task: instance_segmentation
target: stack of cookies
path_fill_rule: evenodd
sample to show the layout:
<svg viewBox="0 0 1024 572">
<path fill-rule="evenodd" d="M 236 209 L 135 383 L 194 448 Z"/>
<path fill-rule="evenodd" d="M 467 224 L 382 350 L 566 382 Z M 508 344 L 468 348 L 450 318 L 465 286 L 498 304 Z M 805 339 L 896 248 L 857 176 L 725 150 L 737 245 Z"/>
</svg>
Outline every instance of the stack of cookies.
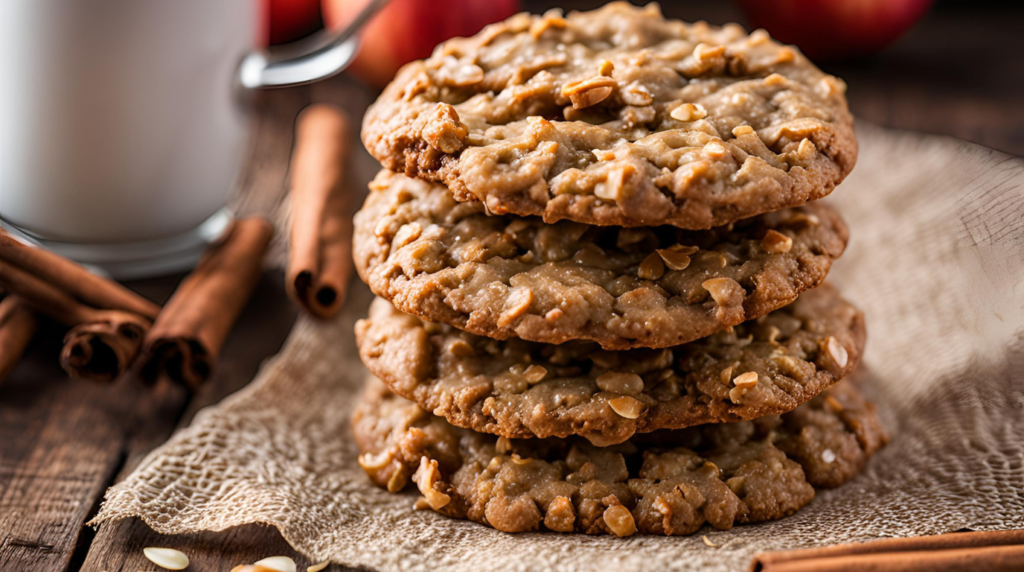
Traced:
<svg viewBox="0 0 1024 572">
<path fill-rule="evenodd" d="M 847 244 L 847 229 L 837 213 L 820 202 L 853 169 L 857 147 L 841 81 L 818 70 L 795 49 L 775 43 L 765 32 L 666 20 L 654 4 L 640 9 L 619 2 L 592 12 L 516 17 L 438 46 L 431 58 L 405 66 L 364 117 L 362 136 L 367 148 L 384 166 L 355 222 L 354 254 L 359 274 L 378 296 L 356 330 L 361 358 L 373 374 L 353 422 L 362 466 L 373 481 L 395 493 L 414 483 L 422 495 L 416 506 L 512 532 L 534 530 L 616 534 L 691 534 L 707 523 L 719 529 L 789 516 L 813 499 L 816 487 L 836 487 L 856 474 L 886 439 L 871 405 L 845 380 L 860 361 L 866 335 L 862 314 L 823 280 Z"/>
</svg>

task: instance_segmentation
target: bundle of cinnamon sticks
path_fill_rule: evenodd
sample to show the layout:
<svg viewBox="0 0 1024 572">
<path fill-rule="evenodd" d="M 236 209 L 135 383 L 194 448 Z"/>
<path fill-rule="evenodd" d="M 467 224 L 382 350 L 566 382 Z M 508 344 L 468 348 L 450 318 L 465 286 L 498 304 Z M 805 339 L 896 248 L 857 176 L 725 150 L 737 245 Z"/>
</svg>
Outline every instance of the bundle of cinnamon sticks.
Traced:
<svg viewBox="0 0 1024 572">
<path fill-rule="evenodd" d="M 254 288 L 274 228 L 261 218 L 237 220 L 218 243 L 208 249 L 194 272 L 184 280 L 164 309 L 114 281 L 94 275 L 84 268 L 44 249 L 27 246 L 0 229 L 0 288 L 8 293 L 0 303 L 0 381 L 4 378 L 22 354 L 35 330 L 35 319 L 31 309 L 69 327 L 60 358 L 61 367 L 72 377 L 112 382 L 136 364 L 148 381 L 164 374 L 195 389 L 208 376 L 225 337 Z"/>
<path fill-rule="evenodd" d="M 1024 570 L 1024 529 L 1009 531 L 962 532 L 931 536 L 889 539 L 857 544 L 845 544 L 821 548 L 757 554 L 751 565 L 750 572 L 843 572 L 849 571 L 904 572 L 920 571 L 937 572 L 970 571 L 1004 572 Z"/>
</svg>

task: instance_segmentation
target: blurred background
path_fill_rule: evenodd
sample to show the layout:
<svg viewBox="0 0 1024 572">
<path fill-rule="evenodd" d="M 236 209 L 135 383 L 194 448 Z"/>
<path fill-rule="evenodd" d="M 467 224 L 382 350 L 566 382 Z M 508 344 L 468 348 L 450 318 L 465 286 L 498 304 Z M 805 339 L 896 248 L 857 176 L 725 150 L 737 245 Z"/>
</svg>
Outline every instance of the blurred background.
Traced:
<svg viewBox="0 0 1024 572">
<path fill-rule="evenodd" d="M 989 0 L 668 0 L 660 2 L 666 15 L 688 21 L 705 20 L 716 25 L 736 21 L 749 28 L 764 27 L 777 39 L 796 44 L 825 70 L 847 80 L 851 107 L 859 119 L 899 128 L 950 135 L 1018 155 L 1024 155 L 1024 60 L 1019 38 L 1024 29 L 1024 4 Z M 427 55 L 435 40 L 444 35 L 472 33 L 483 22 L 494 20 L 520 9 L 539 13 L 551 8 L 592 9 L 605 3 L 599 0 L 450 0 L 439 2 L 416 0 L 395 0 L 367 31 L 368 42 L 352 71 L 371 84 L 380 84 L 395 68 L 397 62 Z M 271 0 L 282 12 L 307 10 L 304 24 L 278 16 L 278 21 L 294 27 L 286 31 L 279 26 L 273 37 L 277 42 L 310 33 L 322 24 L 316 0 Z M 328 26 L 339 26 L 353 7 L 366 0 L 323 0 L 322 15 Z"/>
</svg>

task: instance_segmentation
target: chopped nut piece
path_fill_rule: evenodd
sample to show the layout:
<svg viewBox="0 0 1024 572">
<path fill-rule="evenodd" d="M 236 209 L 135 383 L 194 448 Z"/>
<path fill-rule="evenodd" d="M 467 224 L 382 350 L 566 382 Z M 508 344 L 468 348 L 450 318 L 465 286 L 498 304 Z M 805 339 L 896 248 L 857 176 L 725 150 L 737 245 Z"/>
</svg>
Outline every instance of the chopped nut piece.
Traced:
<svg viewBox="0 0 1024 572">
<path fill-rule="evenodd" d="M 450 343 L 447 349 L 450 354 L 460 357 L 471 357 L 477 354 L 471 345 L 463 340 L 457 339 Z"/>
<path fill-rule="evenodd" d="M 390 464 L 393 458 L 393 453 L 389 450 L 385 450 L 377 454 L 365 453 L 358 456 L 357 461 L 361 468 L 367 471 L 375 471 L 383 468 Z"/>
<path fill-rule="evenodd" d="M 759 375 L 755 372 L 748 372 L 734 378 L 733 382 L 735 386 L 730 390 L 729 395 L 730 400 L 735 404 L 739 404 L 750 389 L 757 385 Z"/>
<path fill-rule="evenodd" d="M 717 158 L 722 158 L 729 152 L 724 145 L 717 141 L 711 141 L 704 146 L 704 152 L 712 157 Z"/>
<path fill-rule="evenodd" d="M 280 572 L 274 569 L 262 566 L 252 565 L 240 565 L 231 569 L 231 572 Z"/>
<path fill-rule="evenodd" d="M 750 371 L 752 372 L 747 372 L 738 376 L 732 380 L 734 385 L 738 388 L 747 389 L 751 388 L 757 385 L 759 377 L 756 372 Z"/>
<path fill-rule="evenodd" d="M 499 436 L 496 442 L 495 447 L 496 451 L 500 454 L 507 454 L 512 449 L 511 441 L 507 438 L 503 436 Z"/>
<path fill-rule="evenodd" d="M 419 490 L 429 504 L 434 510 L 438 510 L 448 504 L 451 500 L 450 496 L 434 489 L 434 484 L 442 478 L 439 470 L 437 461 L 429 459 L 425 456 L 420 459 L 420 466 L 412 478 L 416 483 Z"/>
<path fill-rule="evenodd" d="M 528 367 L 523 374 L 527 381 L 532 384 L 542 381 L 546 376 L 548 372 L 547 369 L 542 366 L 534 364 Z"/>
<path fill-rule="evenodd" d="M 736 127 L 732 131 L 733 137 L 738 137 L 754 133 L 754 129 L 748 125 L 741 125 Z"/>
<path fill-rule="evenodd" d="M 642 279 L 649 280 L 657 280 L 663 276 L 665 269 L 664 262 L 661 256 L 655 252 L 647 256 L 640 264 L 637 271 L 637 276 Z"/>
<path fill-rule="evenodd" d="M 147 547 L 142 550 L 145 557 L 156 565 L 169 570 L 182 570 L 189 566 L 189 560 L 187 556 L 180 551 L 174 549 L 166 548 Z"/>
<path fill-rule="evenodd" d="M 702 539 L 705 545 L 712 548 L 716 548 L 720 546 L 716 544 L 714 544 L 706 535 L 702 535 Z"/>
<path fill-rule="evenodd" d="M 397 492 L 403 489 L 408 482 L 408 474 L 404 465 L 402 465 L 392 473 L 387 483 L 387 490 L 390 492 Z"/>
<path fill-rule="evenodd" d="M 799 212 L 789 219 L 788 224 L 796 226 L 798 225 L 803 226 L 816 226 L 820 224 L 820 220 L 816 215 Z"/>
<path fill-rule="evenodd" d="M 744 291 L 740 285 L 733 279 L 726 277 L 720 277 L 707 280 L 702 283 L 702 287 L 708 291 L 716 303 L 720 306 L 730 306 L 742 304 Z"/>
<path fill-rule="evenodd" d="M 549 529 L 558 532 L 572 532 L 575 519 L 575 511 L 571 501 L 568 497 L 562 496 L 558 496 L 549 504 L 544 520 L 544 525 Z"/>
<path fill-rule="evenodd" d="M 793 243 L 793 239 L 773 229 L 769 229 L 762 240 L 762 244 L 766 251 L 772 253 L 788 253 L 791 249 Z"/>
<path fill-rule="evenodd" d="M 638 418 L 644 407 L 642 402 L 630 396 L 624 396 L 611 399 L 608 402 L 611 408 L 620 416 L 629 419 L 634 419 Z"/>
<path fill-rule="evenodd" d="M 582 109 L 590 107 L 606 99 L 611 95 L 613 88 L 609 86 L 600 86 L 575 93 L 569 96 L 574 109 Z"/>
<path fill-rule="evenodd" d="M 531 464 L 533 460 L 529 458 L 524 458 L 514 453 L 511 457 L 512 462 L 518 465 L 527 465 Z"/>
<path fill-rule="evenodd" d="M 845 347 L 833 336 L 829 336 L 825 343 L 828 354 L 832 360 L 840 369 L 845 368 L 848 363 L 848 353 Z"/>
<path fill-rule="evenodd" d="M 330 561 L 325 561 L 320 563 L 307 567 L 307 572 L 320 572 L 325 569 L 330 565 Z"/>
<path fill-rule="evenodd" d="M 735 387 L 729 391 L 729 397 L 731 402 L 735 404 L 740 404 L 744 395 L 745 395 L 747 390 L 743 388 Z"/>
<path fill-rule="evenodd" d="M 422 233 L 422 228 L 420 224 L 416 222 L 413 222 L 409 224 L 402 226 L 395 235 L 392 241 L 392 249 L 397 250 L 405 246 L 419 238 Z"/>
<path fill-rule="evenodd" d="M 604 521 L 610 531 L 620 537 L 630 536 L 636 533 L 637 529 L 633 516 L 627 508 L 619 504 L 615 504 L 606 508 L 603 515 Z"/>
<path fill-rule="evenodd" d="M 526 313 L 532 304 L 534 299 L 533 293 L 529 288 L 515 289 L 509 297 L 509 308 L 500 315 L 498 322 L 502 327 L 508 326 L 515 320 Z"/>
<path fill-rule="evenodd" d="M 777 87 L 785 85 L 787 81 L 785 77 L 777 73 L 773 73 L 769 75 L 764 79 L 765 85 L 775 87 Z"/>
<path fill-rule="evenodd" d="M 740 476 L 738 477 L 732 477 L 726 481 L 726 485 L 735 493 L 739 495 L 742 490 L 746 480 L 746 476 Z"/>
<path fill-rule="evenodd" d="M 556 308 L 549 311 L 545 314 L 545 320 L 549 322 L 553 322 L 563 317 L 564 313 L 561 309 Z"/>
<path fill-rule="evenodd" d="M 644 385 L 643 379 L 638 375 L 632 373 L 622 372 L 607 372 L 597 377 L 596 382 L 597 386 L 603 391 L 632 395 L 638 394 L 643 391 Z"/>
<path fill-rule="evenodd" d="M 653 95 L 649 91 L 646 86 L 634 81 L 620 91 L 623 102 L 629 105 L 640 107 L 651 105 L 654 101 Z"/>
<path fill-rule="evenodd" d="M 623 167 L 615 169 L 608 173 L 604 182 L 596 185 L 594 194 L 599 198 L 609 201 L 615 201 L 621 197 L 623 188 L 630 176 L 635 173 L 635 169 L 628 165 Z"/>
<path fill-rule="evenodd" d="M 673 109 L 670 113 L 670 117 L 679 121 L 685 122 L 689 122 L 705 118 L 707 116 L 707 112 L 703 105 L 699 104 L 685 103 Z"/>
<path fill-rule="evenodd" d="M 721 382 L 727 385 L 731 383 L 732 376 L 732 372 L 735 370 L 734 366 L 729 366 L 721 371 L 719 377 Z"/>
<path fill-rule="evenodd" d="M 443 103 L 439 103 L 423 129 L 422 135 L 430 146 L 444 153 L 454 153 L 462 149 L 466 138 L 468 134 L 468 130 L 465 125 L 461 123 L 459 116 L 453 106 Z"/>
<path fill-rule="evenodd" d="M 666 266 L 671 270 L 678 271 L 683 270 L 688 267 L 691 261 L 689 256 L 681 252 L 678 252 L 666 249 L 660 249 L 656 251 L 663 260 Z"/>
<path fill-rule="evenodd" d="M 602 60 L 599 65 L 598 74 L 602 76 L 610 77 L 614 69 L 614 65 L 611 61 L 607 60 Z"/>
</svg>

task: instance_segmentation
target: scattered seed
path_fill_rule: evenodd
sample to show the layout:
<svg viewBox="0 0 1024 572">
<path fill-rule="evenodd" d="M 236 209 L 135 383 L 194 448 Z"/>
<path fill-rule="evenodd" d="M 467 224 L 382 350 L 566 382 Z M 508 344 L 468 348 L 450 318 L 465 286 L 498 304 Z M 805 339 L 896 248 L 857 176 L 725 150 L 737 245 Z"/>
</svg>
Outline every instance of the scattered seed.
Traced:
<svg viewBox="0 0 1024 572">
<path fill-rule="evenodd" d="M 642 279 L 649 280 L 656 280 L 662 277 L 664 273 L 665 267 L 662 257 L 655 252 L 647 256 L 640 264 L 637 271 L 637 276 Z"/>
<path fill-rule="evenodd" d="M 178 550 L 166 548 L 148 547 L 143 550 L 146 558 L 155 564 L 163 568 L 171 570 L 182 570 L 189 566 L 189 559 L 185 554 Z"/>
<path fill-rule="evenodd" d="M 259 566 L 280 572 L 296 572 L 297 568 L 295 563 L 290 557 L 284 556 L 273 556 L 261 560 L 254 563 L 255 566 Z"/>
<path fill-rule="evenodd" d="M 634 419 L 638 418 L 644 407 L 642 402 L 632 397 L 625 396 L 610 399 L 608 403 L 615 412 L 622 417 L 629 419 Z"/>
<path fill-rule="evenodd" d="M 681 252 L 678 252 L 667 249 L 660 249 L 656 251 L 662 259 L 667 267 L 672 270 L 677 271 L 683 270 L 688 267 L 691 261 L 689 256 Z"/>
</svg>

